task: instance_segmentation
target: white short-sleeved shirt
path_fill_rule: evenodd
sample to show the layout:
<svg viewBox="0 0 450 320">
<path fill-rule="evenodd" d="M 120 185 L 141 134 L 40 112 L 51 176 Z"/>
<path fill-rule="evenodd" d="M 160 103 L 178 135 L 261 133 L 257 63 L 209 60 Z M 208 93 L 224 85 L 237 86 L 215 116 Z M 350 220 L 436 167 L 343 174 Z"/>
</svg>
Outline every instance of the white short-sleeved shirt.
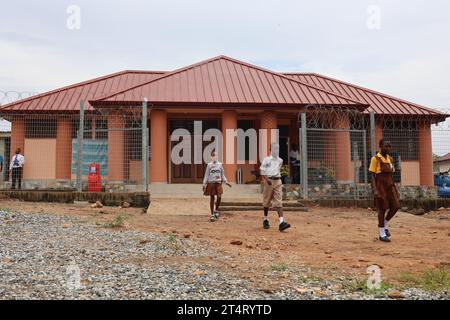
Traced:
<svg viewBox="0 0 450 320">
<path fill-rule="evenodd" d="M 283 164 L 283 160 L 279 157 L 275 158 L 271 155 L 269 156 L 264 158 L 260 168 L 260 173 L 265 176 L 272 177 L 280 177 L 281 175 L 281 168 Z"/>
<path fill-rule="evenodd" d="M 25 162 L 24 156 L 20 154 L 15 154 L 12 158 L 10 164 L 10 170 L 14 168 L 16 168 L 23 167 L 23 166 Z"/>
</svg>

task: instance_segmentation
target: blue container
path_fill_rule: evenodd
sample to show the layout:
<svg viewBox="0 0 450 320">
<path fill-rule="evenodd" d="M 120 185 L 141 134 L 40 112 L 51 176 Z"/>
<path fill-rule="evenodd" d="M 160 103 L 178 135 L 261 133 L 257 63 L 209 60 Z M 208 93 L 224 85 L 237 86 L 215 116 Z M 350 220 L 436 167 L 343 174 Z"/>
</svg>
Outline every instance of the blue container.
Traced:
<svg viewBox="0 0 450 320">
<path fill-rule="evenodd" d="M 435 175 L 434 178 L 434 182 L 435 186 L 441 187 L 445 186 L 449 186 L 450 188 L 450 176 L 444 175 Z"/>
<path fill-rule="evenodd" d="M 450 198 L 450 185 L 449 187 L 445 186 L 439 186 L 437 189 L 438 196 L 444 198 Z"/>
</svg>

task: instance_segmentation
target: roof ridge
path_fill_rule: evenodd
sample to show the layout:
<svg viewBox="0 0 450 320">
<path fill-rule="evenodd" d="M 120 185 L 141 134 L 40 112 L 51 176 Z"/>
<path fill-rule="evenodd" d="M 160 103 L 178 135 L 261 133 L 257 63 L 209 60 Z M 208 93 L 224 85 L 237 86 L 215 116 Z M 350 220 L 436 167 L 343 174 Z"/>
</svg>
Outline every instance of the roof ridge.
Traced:
<svg viewBox="0 0 450 320">
<path fill-rule="evenodd" d="M 40 94 L 34 95 L 30 97 L 24 98 L 10 103 L 0 106 L 0 110 L 8 108 L 20 103 L 23 103 L 35 99 L 41 98 L 62 91 L 75 88 L 100 81 L 115 77 L 123 74 L 130 73 L 164 73 L 164 71 L 155 71 L 133 70 L 124 70 L 91 79 L 82 81 L 71 85 L 65 86 L 45 92 Z"/>
<path fill-rule="evenodd" d="M 123 90 L 117 92 L 97 99 L 91 100 L 89 101 L 99 101 L 107 99 L 125 92 L 157 81 L 188 70 L 203 64 L 209 63 L 218 60 L 223 59 L 252 68 L 258 70 L 272 74 L 283 78 L 289 81 L 295 82 L 306 86 L 332 95 L 348 101 L 362 105 L 367 105 L 367 103 L 344 96 L 310 84 L 299 80 L 290 78 L 286 76 L 281 73 L 277 72 L 255 65 L 239 60 L 224 55 L 220 55 L 215 57 L 198 62 L 187 66 L 182 68 L 177 69 L 164 75 L 160 77 Z"/>
<path fill-rule="evenodd" d="M 118 95 L 125 92 L 129 90 L 135 89 L 142 86 L 149 84 L 157 80 L 163 79 L 176 74 L 193 68 L 199 65 L 211 62 L 219 59 L 223 57 L 224 56 L 218 56 L 211 58 L 192 64 L 179 68 L 167 73 L 160 77 L 156 79 L 153 79 L 149 81 L 146 81 L 137 85 L 118 91 L 112 94 L 109 94 L 89 101 L 99 101 L 107 99 L 113 96 Z"/>
<path fill-rule="evenodd" d="M 279 76 L 290 81 L 293 81 L 307 86 L 334 96 L 336 96 L 349 101 L 363 105 L 367 105 L 367 103 L 347 97 L 322 88 L 316 86 L 300 80 L 290 78 L 286 76 L 282 73 L 278 72 L 262 67 L 249 63 L 239 60 L 223 55 L 219 57 L 223 58 L 239 64 L 266 72 Z"/>
<path fill-rule="evenodd" d="M 293 73 L 287 73 L 285 74 L 298 75 L 312 75 L 324 78 L 333 81 L 366 91 L 391 99 L 404 103 L 412 105 L 418 108 L 425 109 L 425 110 L 433 112 L 437 114 L 445 114 L 441 112 L 432 108 L 429 108 L 419 104 L 412 102 L 406 100 L 401 98 L 396 97 L 368 88 L 358 85 L 351 83 L 338 79 L 318 73 L 312 72 L 303 73 L 301 72 L 296 73 L 292 72 Z"/>
</svg>

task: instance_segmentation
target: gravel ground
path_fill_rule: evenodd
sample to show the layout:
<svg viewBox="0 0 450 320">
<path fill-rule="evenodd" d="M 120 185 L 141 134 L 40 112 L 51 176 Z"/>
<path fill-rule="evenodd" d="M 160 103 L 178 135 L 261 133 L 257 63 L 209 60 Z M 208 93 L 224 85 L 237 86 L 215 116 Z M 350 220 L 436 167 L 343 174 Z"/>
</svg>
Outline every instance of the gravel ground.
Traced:
<svg viewBox="0 0 450 320">
<path fill-rule="evenodd" d="M 341 277 L 332 282 L 323 280 L 317 281 L 306 279 L 300 282 L 294 279 L 291 287 L 281 287 L 275 291 L 258 288 L 247 278 L 241 277 L 208 264 L 201 264 L 201 258 L 207 258 L 222 263 L 229 263 L 229 257 L 223 256 L 212 248 L 188 239 L 181 239 L 173 235 L 154 234 L 128 230 L 118 231 L 87 223 L 72 217 L 37 214 L 26 214 L 0 211 L 0 299 L 212 299 L 386 299 L 385 293 L 378 296 L 366 295 L 361 292 L 349 292 L 342 288 L 342 284 L 348 280 Z M 447 294 L 429 293 L 416 289 L 409 289 L 402 292 L 406 299 L 449 299 Z"/>
</svg>

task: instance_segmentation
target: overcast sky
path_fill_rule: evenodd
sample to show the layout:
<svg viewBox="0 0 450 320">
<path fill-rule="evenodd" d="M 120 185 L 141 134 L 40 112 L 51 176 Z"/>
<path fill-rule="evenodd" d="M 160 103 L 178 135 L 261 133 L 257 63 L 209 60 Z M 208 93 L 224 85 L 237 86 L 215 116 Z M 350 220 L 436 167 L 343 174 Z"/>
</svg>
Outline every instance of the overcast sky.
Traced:
<svg viewBox="0 0 450 320">
<path fill-rule="evenodd" d="M 169 1 L 110 0 L 80 1 L 50 0 L 30 1 L 2 1 L 0 25 L 0 92 L 9 90 L 41 92 L 124 69 L 171 70 L 218 55 L 223 54 L 277 71 L 306 71 L 322 73 L 432 107 L 450 108 L 450 0 L 411 0 L 407 1 L 379 0 L 306 1 L 294 0 L 285 1 L 245 0 L 209 1 L 188 0 Z M 67 28 L 68 19 L 73 24 L 75 15 L 68 14 L 67 9 L 71 4 L 80 7 L 80 29 Z"/>
</svg>

